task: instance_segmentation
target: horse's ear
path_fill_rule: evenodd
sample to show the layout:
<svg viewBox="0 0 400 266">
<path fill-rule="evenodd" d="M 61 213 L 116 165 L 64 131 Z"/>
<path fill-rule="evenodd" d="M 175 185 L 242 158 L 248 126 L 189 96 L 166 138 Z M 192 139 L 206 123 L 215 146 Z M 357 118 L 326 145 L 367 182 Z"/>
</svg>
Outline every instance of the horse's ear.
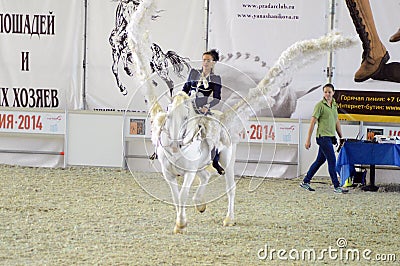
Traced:
<svg viewBox="0 0 400 266">
<path fill-rule="evenodd" d="M 156 116 L 158 112 L 159 113 L 164 111 L 163 110 L 160 104 L 156 101 L 152 106 L 150 110 L 150 115 L 152 118 Z"/>
<path fill-rule="evenodd" d="M 168 104 L 167 108 L 167 112 L 172 109 L 173 104 L 172 103 L 172 102 Z"/>
<path fill-rule="evenodd" d="M 183 91 L 179 91 L 176 95 L 177 97 L 178 95 L 185 100 L 189 99 L 190 98 L 188 94 L 187 93 Z"/>
</svg>

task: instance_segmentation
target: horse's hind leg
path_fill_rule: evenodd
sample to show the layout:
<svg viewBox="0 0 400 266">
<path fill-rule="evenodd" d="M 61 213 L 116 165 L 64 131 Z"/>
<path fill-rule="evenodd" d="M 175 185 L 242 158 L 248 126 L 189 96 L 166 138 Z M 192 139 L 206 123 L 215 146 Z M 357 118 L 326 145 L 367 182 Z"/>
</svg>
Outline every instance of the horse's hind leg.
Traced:
<svg viewBox="0 0 400 266">
<path fill-rule="evenodd" d="M 204 193 L 210 177 L 210 173 L 206 170 L 202 170 L 197 173 L 200 179 L 200 184 L 193 198 L 195 205 L 196 209 L 200 212 L 202 213 L 203 212 L 206 210 L 206 205 L 204 201 Z"/>
<path fill-rule="evenodd" d="M 224 150 L 221 154 L 220 160 L 225 168 L 226 191 L 228 198 L 228 207 L 227 214 L 223 222 L 223 226 L 235 226 L 234 215 L 234 206 L 236 186 L 236 183 L 234 179 L 234 168 L 236 149 L 236 145 L 231 146 L 233 147 Z"/>
<path fill-rule="evenodd" d="M 232 169 L 228 167 L 226 170 L 225 178 L 226 180 L 226 188 L 228 199 L 228 209 L 227 214 L 223 222 L 224 227 L 225 226 L 233 226 L 235 225 L 234 216 L 234 204 L 235 198 L 236 184 L 234 179 L 233 166 Z"/>
</svg>

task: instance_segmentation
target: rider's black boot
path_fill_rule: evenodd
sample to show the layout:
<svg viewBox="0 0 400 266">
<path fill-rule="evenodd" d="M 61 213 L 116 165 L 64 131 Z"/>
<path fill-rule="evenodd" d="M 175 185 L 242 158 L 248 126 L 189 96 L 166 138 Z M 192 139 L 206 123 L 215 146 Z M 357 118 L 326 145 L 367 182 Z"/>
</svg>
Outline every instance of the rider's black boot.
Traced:
<svg viewBox="0 0 400 266">
<path fill-rule="evenodd" d="M 219 163 L 219 155 L 218 151 L 216 151 L 216 155 L 214 156 L 212 166 L 213 164 L 213 166 L 217 171 L 220 175 L 224 175 L 225 174 L 225 170 L 224 169 Z"/>
</svg>

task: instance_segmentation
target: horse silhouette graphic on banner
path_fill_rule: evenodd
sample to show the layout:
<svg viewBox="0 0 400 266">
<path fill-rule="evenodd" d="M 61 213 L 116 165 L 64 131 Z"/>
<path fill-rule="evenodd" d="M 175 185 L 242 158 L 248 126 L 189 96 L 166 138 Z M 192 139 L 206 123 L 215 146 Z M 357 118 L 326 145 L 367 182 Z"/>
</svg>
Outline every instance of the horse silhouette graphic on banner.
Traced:
<svg viewBox="0 0 400 266">
<path fill-rule="evenodd" d="M 122 62 L 125 74 L 132 77 L 136 74 L 134 60 L 133 58 L 136 52 L 129 47 L 127 26 L 129 25 L 133 13 L 136 12 L 141 0 L 113 0 L 119 2 L 115 14 L 115 26 L 110 35 L 109 40 L 112 50 L 112 56 L 113 60 L 112 67 L 112 71 L 119 89 L 123 95 L 127 95 L 128 91 L 120 78 L 119 69 L 119 63 Z M 173 51 L 168 51 L 164 53 L 159 45 L 154 42 L 151 46 L 152 56 L 151 61 L 149 64 L 153 72 L 157 73 L 163 81 L 165 81 L 172 95 L 174 84 L 173 80 L 169 77 L 169 72 L 171 68 L 179 77 L 182 77 L 182 73 L 186 67 L 187 70 L 191 68 L 187 62 L 188 58 L 184 58 Z M 152 20 L 157 19 L 158 15 L 153 15 Z"/>
</svg>

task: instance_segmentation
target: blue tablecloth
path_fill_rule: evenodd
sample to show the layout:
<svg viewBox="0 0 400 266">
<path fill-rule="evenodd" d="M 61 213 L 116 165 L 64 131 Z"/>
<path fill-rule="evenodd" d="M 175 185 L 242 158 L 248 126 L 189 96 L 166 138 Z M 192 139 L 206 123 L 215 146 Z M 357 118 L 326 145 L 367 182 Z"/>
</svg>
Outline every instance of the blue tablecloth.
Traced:
<svg viewBox="0 0 400 266">
<path fill-rule="evenodd" d="M 400 144 L 390 144 L 386 143 L 382 144 L 367 142 L 360 141 L 358 142 L 345 142 L 339 153 L 336 166 L 336 169 L 339 174 L 341 178 L 341 184 L 342 186 L 345 182 L 351 175 L 354 168 L 354 164 L 375 165 L 389 165 L 400 166 Z"/>
</svg>

